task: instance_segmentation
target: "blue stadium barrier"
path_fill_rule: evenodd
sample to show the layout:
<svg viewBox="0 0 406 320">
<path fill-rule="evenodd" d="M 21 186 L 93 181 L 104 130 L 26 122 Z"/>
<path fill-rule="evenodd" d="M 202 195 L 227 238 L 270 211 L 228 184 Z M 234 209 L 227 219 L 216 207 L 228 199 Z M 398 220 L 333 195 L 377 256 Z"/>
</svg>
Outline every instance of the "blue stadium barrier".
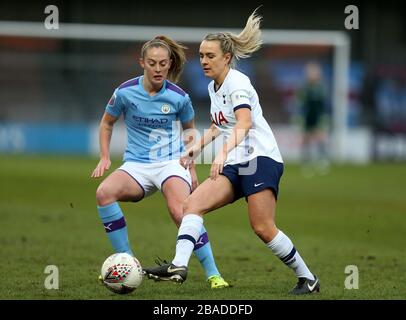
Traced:
<svg viewBox="0 0 406 320">
<path fill-rule="evenodd" d="M 86 154 L 90 153 L 89 142 L 90 144 L 90 126 L 86 124 L 68 124 L 46 123 L 37 123 L 33 124 L 21 123 L 0 123 L 0 152 L 5 153 L 48 153 L 81 154 Z"/>
</svg>

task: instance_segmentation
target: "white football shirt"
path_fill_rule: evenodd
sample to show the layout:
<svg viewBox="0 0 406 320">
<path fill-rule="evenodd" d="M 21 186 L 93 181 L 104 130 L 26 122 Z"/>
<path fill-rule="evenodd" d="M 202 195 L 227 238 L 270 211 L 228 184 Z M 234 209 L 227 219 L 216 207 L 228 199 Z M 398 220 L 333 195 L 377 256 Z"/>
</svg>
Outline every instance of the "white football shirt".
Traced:
<svg viewBox="0 0 406 320">
<path fill-rule="evenodd" d="M 214 81 L 209 82 L 208 89 L 211 101 L 211 120 L 225 137 L 225 140 L 229 138 L 237 121 L 234 112 L 240 108 L 247 107 L 251 109 L 252 127 L 243 141 L 234 149 L 228 155 L 225 164 L 235 164 L 245 162 L 259 156 L 267 156 L 282 164 L 283 160 L 273 133 L 269 125 L 263 116 L 257 93 L 247 76 L 236 69 L 230 69 L 221 87 L 216 92 L 214 86 Z"/>
</svg>

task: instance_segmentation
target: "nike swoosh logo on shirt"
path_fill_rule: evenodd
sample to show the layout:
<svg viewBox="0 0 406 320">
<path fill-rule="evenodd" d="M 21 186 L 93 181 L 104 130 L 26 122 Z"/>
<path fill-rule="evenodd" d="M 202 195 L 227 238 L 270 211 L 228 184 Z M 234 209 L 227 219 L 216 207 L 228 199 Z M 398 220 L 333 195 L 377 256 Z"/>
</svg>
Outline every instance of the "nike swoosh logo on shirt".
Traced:
<svg viewBox="0 0 406 320">
<path fill-rule="evenodd" d="M 316 281 L 312 284 L 314 285 L 311 285 L 307 284 L 309 290 L 312 291 L 313 291 L 318 282 L 318 279 L 316 279 Z"/>
<path fill-rule="evenodd" d="M 262 183 L 264 182 L 257 184 L 255 182 L 254 187 L 257 187 L 265 183 Z"/>
</svg>

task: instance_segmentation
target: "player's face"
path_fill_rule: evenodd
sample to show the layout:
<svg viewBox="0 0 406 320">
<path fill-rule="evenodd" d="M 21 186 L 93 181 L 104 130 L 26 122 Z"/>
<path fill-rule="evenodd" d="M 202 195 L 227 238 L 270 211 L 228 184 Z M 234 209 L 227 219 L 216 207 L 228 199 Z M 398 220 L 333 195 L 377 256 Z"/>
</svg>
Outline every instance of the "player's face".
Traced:
<svg viewBox="0 0 406 320">
<path fill-rule="evenodd" d="M 220 42 L 216 40 L 210 41 L 205 40 L 201 43 L 199 51 L 200 57 L 200 61 L 203 71 L 206 76 L 211 78 L 215 80 L 221 78 L 224 73 L 228 68 L 231 57 L 229 53 L 224 54 L 220 47 Z"/>
<path fill-rule="evenodd" d="M 162 86 L 163 82 L 167 77 L 171 65 L 171 61 L 168 50 L 162 47 L 150 47 L 145 53 L 145 57 L 140 59 L 140 63 L 144 71 L 144 75 L 147 79 L 154 87 L 158 87 Z"/>
</svg>

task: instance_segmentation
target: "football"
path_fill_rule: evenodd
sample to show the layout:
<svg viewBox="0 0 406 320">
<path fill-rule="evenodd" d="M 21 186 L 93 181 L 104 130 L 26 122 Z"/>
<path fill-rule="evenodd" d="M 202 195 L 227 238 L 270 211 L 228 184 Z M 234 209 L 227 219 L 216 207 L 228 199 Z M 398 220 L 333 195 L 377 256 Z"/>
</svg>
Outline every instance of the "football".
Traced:
<svg viewBox="0 0 406 320">
<path fill-rule="evenodd" d="M 115 293 L 122 294 L 126 294 L 131 292 L 138 288 L 141 283 L 143 278 L 143 274 L 141 265 L 137 259 L 126 253 L 115 253 L 108 257 L 104 262 L 101 268 L 101 273 L 103 282 L 106 287 L 110 290 Z"/>
</svg>

